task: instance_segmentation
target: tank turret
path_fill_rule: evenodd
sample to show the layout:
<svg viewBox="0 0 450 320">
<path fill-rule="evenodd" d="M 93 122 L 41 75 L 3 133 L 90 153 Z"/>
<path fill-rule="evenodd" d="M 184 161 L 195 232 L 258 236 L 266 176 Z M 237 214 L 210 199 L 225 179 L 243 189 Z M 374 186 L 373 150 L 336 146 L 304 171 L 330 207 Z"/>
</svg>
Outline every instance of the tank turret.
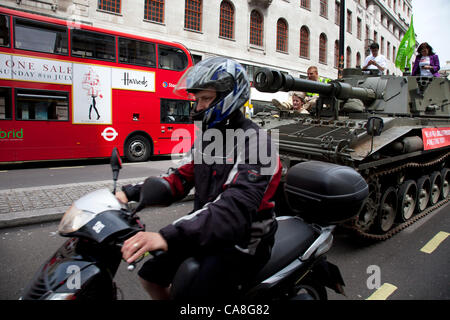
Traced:
<svg viewBox="0 0 450 320">
<path fill-rule="evenodd" d="M 416 221 L 447 201 L 449 192 L 450 118 L 450 81 L 445 78 L 365 74 L 359 69 L 345 69 L 342 79 L 324 83 L 297 78 L 269 69 L 259 69 L 255 75 L 254 87 L 262 92 L 301 91 L 319 94 L 316 105 L 310 114 L 300 114 L 294 123 L 275 127 L 278 131 L 280 156 L 284 167 L 288 168 L 296 163 L 311 160 L 325 161 L 354 167 L 366 180 L 371 191 L 359 213 L 345 225 L 364 237 L 374 239 L 386 239 Z"/>
<path fill-rule="evenodd" d="M 444 78 L 407 76 L 403 77 L 391 76 L 379 76 L 375 73 L 366 75 L 361 69 L 344 69 L 343 79 L 325 83 L 298 78 L 273 70 L 264 68 L 257 71 L 254 83 L 256 89 L 263 92 L 292 91 L 300 91 L 316 93 L 321 96 L 319 103 L 327 105 L 337 112 L 332 114 L 337 116 L 340 110 L 346 112 L 361 111 L 389 114 L 421 116 L 419 115 L 449 117 L 450 93 L 449 81 Z M 348 99 L 359 99 L 364 104 L 364 108 L 356 109 L 345 104 Z M 323 109 L 319 106 L 318 110 Z"/>
</svg>

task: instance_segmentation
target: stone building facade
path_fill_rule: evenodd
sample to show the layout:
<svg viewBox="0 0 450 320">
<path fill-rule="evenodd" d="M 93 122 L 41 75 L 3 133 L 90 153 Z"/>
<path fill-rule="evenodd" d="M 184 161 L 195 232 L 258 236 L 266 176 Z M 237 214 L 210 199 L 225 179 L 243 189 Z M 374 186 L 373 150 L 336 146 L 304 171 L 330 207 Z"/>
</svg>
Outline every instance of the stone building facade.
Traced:
<svg viewBox="0 0 450 320">
<path fill-rule="evenodd" d="M 305 76 L 307 67 L 316 65 L 321 76 L 332 78 L 337 77 L 337 53 L 339 33 L 339 13 L 341 0 L 72 0 L 3 0 L 1 5 L 6 7 L 87 24 L 98 27 L 160 39 L 183 43 L 197 60 L 213 55 L 221 55 L 233 58 L 246 65 L 251 75 L 255 67 L 264 66 L 278 69 L 296 76 Z M 345 66 L 354 67 L 363 63 L 365 56 L 369 53 L 368 46 L 374 40 L 380 44 L 380 51 L 388 60 L 388 74 L 402 74 L 394 65 L 395 56 L 401 39 L 408 27 L 412 11 L 411 0 L 346 0 L 345 5 L 346 15 L 345 22 Z"/>
</svg>

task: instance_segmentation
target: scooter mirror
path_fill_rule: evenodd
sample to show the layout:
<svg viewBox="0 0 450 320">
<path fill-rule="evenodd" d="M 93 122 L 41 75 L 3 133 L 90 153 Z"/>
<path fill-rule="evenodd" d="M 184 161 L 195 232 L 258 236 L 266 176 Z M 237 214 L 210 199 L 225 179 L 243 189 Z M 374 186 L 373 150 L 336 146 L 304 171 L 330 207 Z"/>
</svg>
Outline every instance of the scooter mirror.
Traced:
<svg viewBox="0 0 450 320">
<path fill-rule="evenodd" d="M 122 164 L 118 149 L 116 148 L 118 147 L 114 147 L 112 151 L 110 162 L 113 174 L 114 187 L 113 194 L 115 194 L 116 190 L 116 181 L 118 180 L 119 172 L 122 167 Z"/>
<path fill-rule="evenodd" d="M 122 163 L 121 160 L 117 147 L 114 147 L 112 151 L 110 162 L 110 163 L 113 173 L 116 172 L 118 177 L 118 173 L 122 167 Z M 117 180 L 117 177 L 114 179 Z"/>
</svg>

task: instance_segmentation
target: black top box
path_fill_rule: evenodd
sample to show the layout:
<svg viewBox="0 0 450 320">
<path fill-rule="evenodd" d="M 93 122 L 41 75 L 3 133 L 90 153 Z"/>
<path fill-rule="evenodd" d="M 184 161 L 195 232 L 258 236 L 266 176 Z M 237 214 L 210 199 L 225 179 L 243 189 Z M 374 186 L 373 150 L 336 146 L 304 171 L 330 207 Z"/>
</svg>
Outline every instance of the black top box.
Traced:
<svg viewBox="0 0 450 320">
<path fill-rule="evenodd" d="M 286 177 L 285 190 L 288 202 L 291 208 L 301 216 L 310 222 L 330 224 L 339 223 L 354 217 L 359 211 L 365 199 L 368 195 L 368 186 L 365 180 L 357 171 L 350 167 L 318 161 L 308 161 L 299 163 L 289 169 Z"/>
</svg>

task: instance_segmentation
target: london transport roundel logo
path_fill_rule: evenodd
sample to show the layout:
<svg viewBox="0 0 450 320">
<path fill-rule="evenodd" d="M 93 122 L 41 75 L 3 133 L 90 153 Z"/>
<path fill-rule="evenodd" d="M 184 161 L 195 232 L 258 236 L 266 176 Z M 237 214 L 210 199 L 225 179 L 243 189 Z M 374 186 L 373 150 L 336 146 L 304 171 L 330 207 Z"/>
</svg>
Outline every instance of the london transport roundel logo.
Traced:
<svg viewBox="0 0 450 320">
<path fill-rule="evenodd" d="M 118 135 L 117 131 L 114 128 L 110 127 L 106 127 L 101 134 L 106 141 L 111 141 L 115 140 L 115 139 Z"/>
</svg>

